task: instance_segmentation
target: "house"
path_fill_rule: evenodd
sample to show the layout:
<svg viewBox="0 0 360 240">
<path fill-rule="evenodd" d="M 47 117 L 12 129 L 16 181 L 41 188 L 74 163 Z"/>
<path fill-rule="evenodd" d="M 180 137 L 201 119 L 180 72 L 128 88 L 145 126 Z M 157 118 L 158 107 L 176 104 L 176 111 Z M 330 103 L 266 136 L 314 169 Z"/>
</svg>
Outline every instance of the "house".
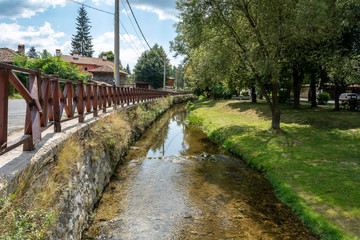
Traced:
<svg viewBox="0 0 360 240">
<path fill-rule="evenodd" d="M 102 58 L 85 57 L 79 56 L 78 51 L 74 51 L 73 56 L 69 55 L 61 55 L 61 52 L 58 48 L 56 51 L 56 55 L 61 57 L 62 60 L 69 62 L 80 67 L 80 71 L 87 73 L 91 75 L 94 81 L 105 82 L 114 85 L 114 71 L 115 73 L 114 67 L 115 67 L 113 62 L 107 60 L 106 54 L 103 54 Z M 120 84 L 125 86 L 126 82 L 126 76 L 130 74 L 120 70 Z"/>
<path fill-rule="evenodd" d="M 18 47 L 18 51 L 15 51 L 6 47 L 2 48 L 0 48 L 0 63 L 13 64 L 14 60 L 15 57 L 20 55 L 21 54 L 25 54 L 25 45 L 21 44 L 19 44 Z"/>
<path fill-rule="evenodd" d="M 135 86 L 136 88 L 147 89 L 151 89 L 151 85 L 147 82 L 137 81 L 135 81 Z"/>
<path fill-rule="evenodd" d="M 170 91 L 174 91 L 174 84 L 176 79 L 172 77 L 168 77 L 168 80 L 165 86 L 165 90 L 169 92 Z"/>
</svg>

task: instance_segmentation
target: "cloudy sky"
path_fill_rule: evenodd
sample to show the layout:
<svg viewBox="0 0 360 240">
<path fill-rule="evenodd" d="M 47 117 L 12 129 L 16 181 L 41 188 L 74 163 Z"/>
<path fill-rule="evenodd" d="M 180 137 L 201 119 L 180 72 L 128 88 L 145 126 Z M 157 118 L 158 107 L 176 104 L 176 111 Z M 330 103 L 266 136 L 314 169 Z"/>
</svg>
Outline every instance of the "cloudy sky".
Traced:
<svg viewBox="0 0 360 240">
<path fill-rule="evenodd" d="M 70 47 L 71 36 L 76 33 L 75 26 L 79 8 L 81 3 L 112 13 L 114 12 L 114 0 L 76 0 L 77 4 L 71 0 L 0 0 L 0 47 L 6 47 L 17 50 L 18 44 L 25 44 L 26 51 L 33 46 L 39 51 L 46 49 L 55 55 L 55 49 L 61 49 L 63 54 L 69 54 L 71 46 Z M 170 59 L 172 65 L 178 65 L 182 59 L 172 57 L 173 53 L 169 53 L 169 41 L 173 40 L 176 35 L 174 25 L 177 21 L 177 13 L 175 7 L 175 0 L 129 0 L 141 28 L 151 47 L 156 43 L 164 47 Z M 134 30 L 135 22 L 130 13 L 126 0 L 120 0 L 120 20 L 124 26 L 120 26 L 121 37 L 120 46 L 120 58 L 123 65 L 129 64 L 132 69 L 140 55 L 144 50 L 148 50 L 139 32 Z M 91 21 L 91 32 L 95 52 L 94 56 L 98 56 L 99 52 L 113 50 L 114 30 L 114 16 L 109 14 L 98 11 L 91 8 L 85 8 Z"/>
</svg>

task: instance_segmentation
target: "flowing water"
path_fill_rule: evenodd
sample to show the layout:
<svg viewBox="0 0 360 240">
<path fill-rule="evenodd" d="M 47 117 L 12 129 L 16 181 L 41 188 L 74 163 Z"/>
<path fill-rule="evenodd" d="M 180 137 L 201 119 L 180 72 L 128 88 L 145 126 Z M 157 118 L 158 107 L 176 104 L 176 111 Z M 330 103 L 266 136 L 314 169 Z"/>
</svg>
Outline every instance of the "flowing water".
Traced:
<svg viewBox="0 0 360 240">
<path fill-rule="evenodd" d="M 142 137 L 132 148 L 105 191 L 95 212 L 95 216 L 91 226 L 85 234 L 84 239 L 260 239 L 317 239 L 307 227 L 292 213 L 290 209 L 277 200 L 269 183 L 260 173 L 252 169 L 239 159 L 229 154 L 207 139 L 203 132 L 193 129 L 185 125 L 186 115 L 183 104 L 175 107 L 163 115 Z"/>
</svg>

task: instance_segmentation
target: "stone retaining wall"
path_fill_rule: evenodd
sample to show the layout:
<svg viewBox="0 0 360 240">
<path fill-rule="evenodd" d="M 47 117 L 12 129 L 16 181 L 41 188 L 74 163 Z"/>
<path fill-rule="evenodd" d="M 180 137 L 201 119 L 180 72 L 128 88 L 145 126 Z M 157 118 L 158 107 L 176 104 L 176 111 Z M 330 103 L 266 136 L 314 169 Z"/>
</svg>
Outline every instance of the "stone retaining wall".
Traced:
<svg viewBox="0 0 360 240">
<path fill-rule="evenodd" d="M 100 143 L 103 139 L 98 143 L 96 137 L 100 137 L 93 134 L 92 129 L 98 120 L 90 121 L 79 126 L 62 132 L 58 137 L 38 151 L 31 159 L 29 164 L 11 178 L 6 189 L 6 195 L 14 194 L 22 204 L 21 207 L 30 210 L 37 209 L 54 210 L 54 224 L 49 228 L 51 232 L 49 239 L 81 239 L 82 233 L 86 227 L 95 205 L 99 200 L 104 189 L 109 182 L 116 168 L 132 143 L 159 115 L 173 104 L 188 101 L 192 96 L 172 98 L 169 104 L 155 114 L 158 114 L 146 123 L 147 126 L 127 128 L 124 134 L 130 137 L 122 142 L 108 143 L 105 147 Z M 134 117 L 137 106 L 133 106 L 120 111 L 126 112 L 131 121 L 137 121 Z M 97 126 L 99 131 L 105 136 L 112 133 L 107 130 L 112 127 L 107 125 L 102 130 L 101 126 Z M 65 159 L 68 154 L 76 159 Z M 108 114 L 105 118 L 113 117 Z M 103 122 L 107 124 L 106 118 Z"/>
</svg>

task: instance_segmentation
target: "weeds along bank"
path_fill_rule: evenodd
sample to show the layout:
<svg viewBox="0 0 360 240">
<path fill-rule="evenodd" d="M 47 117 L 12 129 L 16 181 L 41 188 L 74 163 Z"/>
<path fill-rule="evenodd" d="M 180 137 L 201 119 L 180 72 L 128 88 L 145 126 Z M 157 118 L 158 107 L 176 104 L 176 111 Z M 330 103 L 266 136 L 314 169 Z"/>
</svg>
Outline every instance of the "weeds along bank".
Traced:
<svg viewBox="0 0 360 240">
<path fill-rule="evenodd" d="M 82 232 L 86 226 L 95 204 L 101 196 L 103 190 L 110 180 L 113 173 L 130 146 L 145 130 L 160 115 L 174 104 L 191 100 L 194 96 L 165 97 L 152 103 L 142 104 L 120 111 L 116 111 L 102 118 L 92 125 L 81 129 L 50 151 L 41 161 L 33 162 L 13 183 L 13 191 L 0 199 L 0 239 L 80 239 Z"/>
<path fill-rule="evenodd" d="M 277 197 L 286 204 L 322 239 L 360 239 L 360 147 L 360 115 L 356 112 L 338 112 L 323 108 L 312 109 L 303 105 L 301 110 L 296 110 L 286 104 L 282 106 L 282 132 L 268 131 L 271 124 L 271 114 L 265 102 L 255 104 L 244 102 L 225 100 L 216 101 L 206 100 L 187 105 L 191 112 L 188 120 L 195 125 L 200 125 L 209 138 L 241 157 L 248 163 L 263 172 L 274 187 Z"/>
</svg>

